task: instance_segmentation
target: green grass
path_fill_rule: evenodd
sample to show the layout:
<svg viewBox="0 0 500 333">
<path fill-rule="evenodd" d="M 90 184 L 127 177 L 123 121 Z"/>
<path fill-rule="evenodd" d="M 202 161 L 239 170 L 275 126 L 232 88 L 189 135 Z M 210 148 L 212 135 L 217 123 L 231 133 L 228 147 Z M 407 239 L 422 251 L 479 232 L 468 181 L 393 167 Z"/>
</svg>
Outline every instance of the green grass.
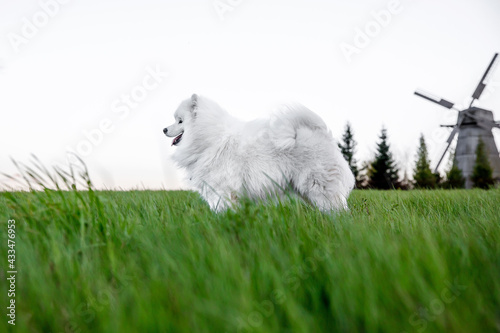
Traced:
<svg viewBox="0 0 500 333">
<path fill-rule="evenodd" d="M 333 216 L 325 215 L 295 200 L 276 205 L 244 202 L 238 210 L 217 215 L 211 212 L 196 193 L 188 192 L 146 191 L 114 192 L 110 191 L 67 191 L 0 193 L 1 263 L 6 268 L 7 250 L 7 219 L 16 219 L 16 262 L 18 273 L 16 284 L 16 332 L 363 332 L 499 332 L 500 325 L 500 190 L 412 191 L 354 191 L 349 200 L 351 212 Z M 0 297 L 3 311 L 0 331 L 7 331 L 6 305 L 8 301 L 6 278 L 2 275 Z"/>
</svg>

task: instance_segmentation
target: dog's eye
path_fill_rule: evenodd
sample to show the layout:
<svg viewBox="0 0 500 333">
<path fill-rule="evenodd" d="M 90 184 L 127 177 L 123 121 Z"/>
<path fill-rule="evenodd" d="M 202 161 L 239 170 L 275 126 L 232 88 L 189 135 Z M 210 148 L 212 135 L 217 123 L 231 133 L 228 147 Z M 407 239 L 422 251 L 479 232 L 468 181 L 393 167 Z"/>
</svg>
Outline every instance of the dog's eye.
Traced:
<svg viewBox="0 0 500 333">
<path fill-rule="evenodd" d="M 179 124 L 183 123 L 182 119 L 180 119 L 179 122 Z"/>
</svg>

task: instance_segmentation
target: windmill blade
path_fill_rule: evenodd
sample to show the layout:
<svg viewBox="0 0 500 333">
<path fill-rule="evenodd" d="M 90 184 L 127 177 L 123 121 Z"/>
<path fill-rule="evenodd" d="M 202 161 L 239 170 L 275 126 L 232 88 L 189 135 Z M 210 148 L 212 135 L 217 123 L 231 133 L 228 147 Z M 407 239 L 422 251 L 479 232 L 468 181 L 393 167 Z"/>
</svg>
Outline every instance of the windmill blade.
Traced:
<svg viewBox="0 0 500 333">
<path fill-rule="evenodd" d="M 453 108 L 454 104 L 454 103 L 448 101 L 438 97 L 430 94 L 421 90 L 418 90 L 414 92 L 414 94 L 428 100 L 438 104 L 449 109 Z"/>
<path fill-rule="evenodd" d="M 447 143 L 450 144 L 451 144 L 455 136 L 459 130 L 459 126 L 461 125 L 456 125 L 453 129 L 450 135 L 447 140 Z"/>
<path fill-rule="evenodd" d="M 459 126 L 457 123 L 453 129 L 448 139 L 447 140 L 448 144 L 442 155 L 437 164 L 435 168 L 434 173 L 436 173 L 437 172 L 439 167 L 451 144 L 452 143 L 455 136 L 458 131 Z"/>
<path fill-rule="evenodd" d="M 479 99 L 482 93 L 486 86 L 488 79 L 488 77 L 491 71 L 496 64 L 498 53 L 495 53 L 495 54 L 492 60 L 486 70 L 486 71 L 481 79 L 472 96 L 473 100 Z"/>
<path fill-rule="evenodd" d="M 437 172 L 440 165 L 450 146 L 453 141 L 455 136 L 459 130 L 461 125 L 463 122 L 465 118 L 466 111 L 463 111 L 459 112 L 457 124 L 454 126 L 452 131 L 450 135 L 447 140 L 448 145 L 447 146 L 437 164 L 434 171 L 435 173 Z"/>
</svg>

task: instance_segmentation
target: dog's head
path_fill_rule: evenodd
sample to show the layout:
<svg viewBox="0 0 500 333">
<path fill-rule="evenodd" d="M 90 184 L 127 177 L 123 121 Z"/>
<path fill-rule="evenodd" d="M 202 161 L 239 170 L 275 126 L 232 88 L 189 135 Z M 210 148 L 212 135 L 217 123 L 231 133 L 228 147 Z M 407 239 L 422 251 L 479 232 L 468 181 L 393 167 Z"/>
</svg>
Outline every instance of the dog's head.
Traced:
<svg viewBox="0 0 500 333">
<path fill-rule="evenodd" d="M 198 96 L 194 93 L 191 98 L 182 102 L 174 114 L 175 122 L 171 125 L 163 129 L 164 134 L 168 137 L 175 137 L 171 144 L 177 146 L 181 142 L 185 129 L 186 124 L 192 121 L 196 116 L 197 109 L 198 105 Z"/>
</svg>

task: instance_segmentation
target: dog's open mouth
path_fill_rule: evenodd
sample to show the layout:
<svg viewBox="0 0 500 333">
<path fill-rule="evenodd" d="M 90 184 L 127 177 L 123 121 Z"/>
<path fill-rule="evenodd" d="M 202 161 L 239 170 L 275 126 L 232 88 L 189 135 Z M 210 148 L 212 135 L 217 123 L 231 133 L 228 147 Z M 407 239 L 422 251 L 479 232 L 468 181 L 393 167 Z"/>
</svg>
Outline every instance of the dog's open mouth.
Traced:
<svg viewBox="0 0 500 333">
<path fill-rule="evenodd" d="M 177 145 L 181 140 L 183 133 L 182 131 L 182 133 L 173 139 L 172 144 L 173 145 Z"/>
</svg>

